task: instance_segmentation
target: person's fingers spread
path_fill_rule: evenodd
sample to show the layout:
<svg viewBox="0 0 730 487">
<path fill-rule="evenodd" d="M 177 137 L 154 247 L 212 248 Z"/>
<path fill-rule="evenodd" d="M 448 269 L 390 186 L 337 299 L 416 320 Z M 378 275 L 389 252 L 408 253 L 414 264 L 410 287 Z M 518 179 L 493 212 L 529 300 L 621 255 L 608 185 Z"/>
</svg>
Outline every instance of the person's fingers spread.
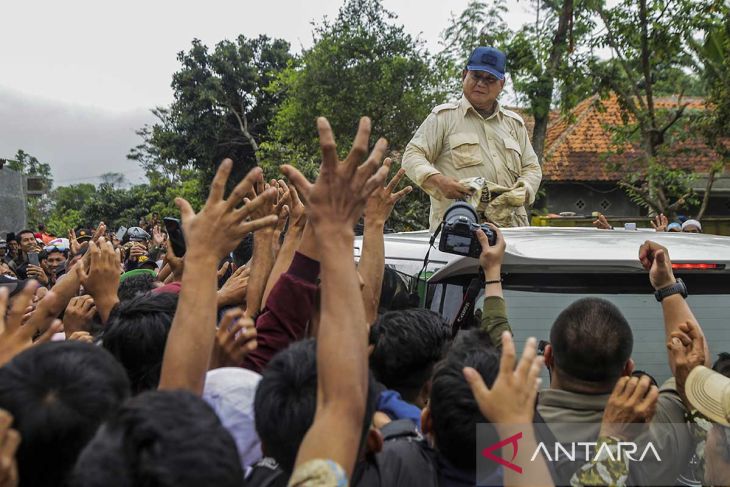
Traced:
<svg viewBox="0 0 730 487">
<path fill-rule="evenodd" d="M 210 186 L 210 189 L 206 205 L 208 205 L 222 200 L 224 195 L 225 186 L 231 172 L 232 166 L 232 159 L 225 158 L 219 166 L 213 179 Z"/>
<path fill-rule="evenodd" d="M 239 234 L 241 238 L 247 234 L 253 232 L 257 231 L 263 228 L 271 227 L 275 226 L 278 221 L 278 217 L 275 215 L 268 215 L 268 216 L 248 222 L 244 222 L 243 224 L 239 225 Z"/>
<path fill-rule="evenodd" d="M 192 207 L 188 201 L 181 197 L 177 197 L 174 201 L 180 212 L 182 221 L 186 221 L 193 217 L 195 213 Z"/>
<path fill-rule="evenodd" d="M 367 157 L 369 141 L 371 132 L 371 120 L 367 117 L 361 117 L 359 123 L 358 129 L 350 151 L 345 161 L 348 173 L 352 175 L 362 161 Z"/>
<path fill-rule="evenodd" d="M 296 189 L 298 198 L 306 200 L 311 190 L 312 185 L 300 171 L 292 166 L 288 165 L 280 165 L 280 170 L 287 178 Z"/>
<path fill-rule="evenodd" d="M 320 148 L 322 155 L 322 162 L 320 171 L 320 175 L 333 171 L 337 168 L 338 160 L 334 135 L 330 125 L 327 119 L 323 117 L 319 117 L 317 120 L 317 126 L 320 144 Z"/>
<path fill-rule="evenodd" d="M 520 380 L 525 380 L 529 373 L 533 361 L 537 354 L 537 340 L 533 337 L 529 337 L 525 344 L 522 355 L 515 371 L 516 376 L 520 378 Z"/>
<path fill-rule="evenodd" d="M 261 168 L 255 167 L 249 171 L 245 177 L 238 183 L 231 193 L 226 201 L 226 205 L 229 210 L 237 207 L 241 204 L 243 200 L 250 192 L 256 182 L 263 174 Z"/>
<path fill-rule="evenodd" d="M 240 208 L 234 210 L 234 215 L 240 220 L 246 218 L 255 212 L 260 208 L 263 207 L 267 208 L 267 214 L 270 210 L 276 197 L 276 190 L 270 188 L 270 189 L 264 191 L 252 201 L 248 202 Z"/>
<path fill-rule="evenodd" d="M 515 347 L 511 333 L 508 331 L 503 332 L 501 337 L 502 349 L 502 355 L 500 361 L 500 370 L 499 374 L 511 375 L 514 371 L 516 359 L 516 352 Z"/>
<path fill-rule="evenodd" d="M 361 194 L 363 199 L 367 199 L 371 194 L 379 188 L 382 188 L 385 181 L 388 173 L 387 168 L 381 167 L 377 172 L 368 179 L 364 185 Z"/>
</svg>

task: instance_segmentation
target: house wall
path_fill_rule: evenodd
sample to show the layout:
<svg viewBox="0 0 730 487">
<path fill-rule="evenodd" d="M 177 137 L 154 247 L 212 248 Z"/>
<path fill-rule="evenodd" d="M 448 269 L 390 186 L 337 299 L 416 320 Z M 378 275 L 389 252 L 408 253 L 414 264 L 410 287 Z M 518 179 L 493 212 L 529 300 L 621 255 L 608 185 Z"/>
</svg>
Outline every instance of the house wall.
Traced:
<svg viewBox="0 0 730 487">
<path fill-rule="evenodd" d="M 26 201 L 24 184 L 24 177 L 18 172 L 6 168 L 0 169 L 0 237 L 4 238 L 6 233 L 18 231 L 26 227 Z"/>
<path fill-rule="evenodd" d="M 645 213 L 642 209 L 638 208 L 615 183 L 593 182 L 583 184 L 579 183 L 560 183 L 547 181 L 544 185 L 546 195 L 534 204 L 536 208 L 547 209 L 550 213 L 573 212 L 579 215 L 589 215 L 597 211 L 607 215 L 626 216 L 640 216 Z"/>
</svg>

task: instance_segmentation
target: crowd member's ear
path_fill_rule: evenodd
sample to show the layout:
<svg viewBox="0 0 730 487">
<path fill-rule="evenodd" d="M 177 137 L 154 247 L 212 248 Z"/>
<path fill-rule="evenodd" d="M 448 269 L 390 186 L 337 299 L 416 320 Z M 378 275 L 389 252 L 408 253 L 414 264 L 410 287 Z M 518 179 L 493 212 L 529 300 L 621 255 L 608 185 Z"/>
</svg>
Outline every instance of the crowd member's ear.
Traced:
<svg viewBox="0 0 730 487">
<path fill-rule="evenodd" d="M 632 358 L 629 358 L 627 362 L 625 363 L 624 368 L 622 372 L 622 376 L 631 376 L 635 369 L 635 364 Z"/>
<path fill-rule="evenodd" d="M 384 440 L 382 435 L 380 431 L 375 427 L 371 426 L 367 434 L 366 441 L 366 454 L 376 454 L 381 452 L 383 448 Z"/>
<path fill-rule="evenodd" d="M 545 347 L 543 357 L 544 355 L 544 360 L 545 366 L 549 369 L 555 368 L 554 367 L 554 357 L 552 351 L 552 347 L 549 343 Z"/>
<path fill-rule="evenodd" d="M 432 419 L 430 413 L 430 408 L 428 405 L 421 411 L 421 428 L 424 435 L 429 435 L 432 431 Z"/>
</svg>

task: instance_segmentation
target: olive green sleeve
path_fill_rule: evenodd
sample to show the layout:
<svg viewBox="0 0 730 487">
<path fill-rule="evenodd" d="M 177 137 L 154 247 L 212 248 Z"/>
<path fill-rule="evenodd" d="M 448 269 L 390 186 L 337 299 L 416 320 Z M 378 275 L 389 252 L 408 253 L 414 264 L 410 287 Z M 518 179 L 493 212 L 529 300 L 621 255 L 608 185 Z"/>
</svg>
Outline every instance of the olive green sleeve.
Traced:
<svg viewBox="0 0 730 487">
<path fill-rule="evenodd" d="M 512 331 L 508 320 L 505 301 L 502 297 L 494 296 L 487 296 L 484 301 L 484 306 L 481 325 L 481 330 L 487 333 L 492 343 L 497 349 L 501 349 L 501 337 L 504 331 Z"/>
</svg>

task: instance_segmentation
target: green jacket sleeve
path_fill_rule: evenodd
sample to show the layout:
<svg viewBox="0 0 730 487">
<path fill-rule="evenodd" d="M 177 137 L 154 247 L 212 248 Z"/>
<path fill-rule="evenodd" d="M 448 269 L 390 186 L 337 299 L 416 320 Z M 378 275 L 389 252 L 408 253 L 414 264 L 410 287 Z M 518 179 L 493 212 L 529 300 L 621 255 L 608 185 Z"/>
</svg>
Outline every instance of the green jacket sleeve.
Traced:
<svg viewBox="0 0 730 487">
<path fill-rule="evenodd" d="M 487 333 L 492 343 L 497 349 L 501 349 L 501 336 L 504 331 L 512 331 L 508 320 L 505 301 L 502 297 L 495 296 L 485 297 L 481 326 L 481 330 Z"/>
</svg>

